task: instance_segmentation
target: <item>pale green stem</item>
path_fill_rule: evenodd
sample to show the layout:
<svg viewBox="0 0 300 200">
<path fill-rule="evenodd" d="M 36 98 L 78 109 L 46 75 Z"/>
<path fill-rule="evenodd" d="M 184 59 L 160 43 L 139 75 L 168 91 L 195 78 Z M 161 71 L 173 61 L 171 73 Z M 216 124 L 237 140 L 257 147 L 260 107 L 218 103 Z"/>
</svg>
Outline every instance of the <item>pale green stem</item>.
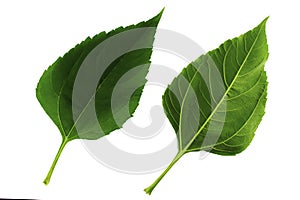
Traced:
<svg viewBox="0 0 300 200">
<path fill-rule="evenodd" d="M 68 139 L 63 139 L 63 140 L 56 155 L 54 160 L 48 173 L 46 177 L 43 182 L 46 185 L 48 185 L 50 181 L 51 177 L 56 165 L 59 158 L 64 148 L 68 141 L 66 140 Z"/>
<path fill-rule="evenodd" d="M 167 173 L 173 166 L 184 154 L 183 152 L 179 152 L 175 157 L 171 163 L 169 165 L 157 179 L 148 187 L 143 190 L 148 194 L 151 195 L 152 192 L 157 185 Z"/>
</svg>

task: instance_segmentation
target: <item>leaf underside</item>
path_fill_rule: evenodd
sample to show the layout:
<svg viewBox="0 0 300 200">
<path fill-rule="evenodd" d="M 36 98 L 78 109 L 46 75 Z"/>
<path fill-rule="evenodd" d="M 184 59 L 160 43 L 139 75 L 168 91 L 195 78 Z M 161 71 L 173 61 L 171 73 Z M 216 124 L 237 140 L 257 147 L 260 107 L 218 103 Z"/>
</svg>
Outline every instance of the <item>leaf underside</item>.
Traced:
<svg viewBox="0 0 300 200">
<path fill-rule="evenodd" d="M 186 67 L 173 81 L 166 90 L 163 96 L 163 104 L 164 110 L 177 135 L 179 151 L 184 153 L 203 150 L 222 155 L 234 155 L 243 151 L 250 143 L 258 126 L 261 121 L 264 114 L 267 92 L 267 77 L 264 69 L 264 65 L 268 57 L 268 49 L 265 30 L 266 18 L 262 23 L 252 30 L 236 38 L 227 41 L 218 48 L 203 55 Z"/>
</svg>

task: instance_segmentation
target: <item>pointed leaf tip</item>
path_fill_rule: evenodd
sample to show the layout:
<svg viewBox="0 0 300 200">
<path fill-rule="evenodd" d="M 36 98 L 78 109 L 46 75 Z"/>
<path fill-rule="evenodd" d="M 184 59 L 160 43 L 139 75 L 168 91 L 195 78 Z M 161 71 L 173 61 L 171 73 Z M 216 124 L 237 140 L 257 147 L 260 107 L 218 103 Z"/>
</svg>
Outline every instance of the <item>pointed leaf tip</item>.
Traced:
<svg viewBox="0 0 300 200">
<path fill-rule="evenodd" d="M 271 16 L 267 16 L 264 20 L 265 21 L 267 21 L 270 17 Z"/>
<path fill-rule="evenodd" d="M 160 19 L 165 9 L 165 6 L 160 12 L 160 13 L 155 16 L 155 18 L 159 18 Z"/>
<path fill-rule="evenodd" d="M 148 21 L 152 21 L 156 22 L 156 25 L 154 26 L 157 26 L 161 18 L 165 8 L 163 8 L 158 14 Z"/>
<path fill-rule="evenodd" d="M 258 27 L 261 26 L 266 26 L 266 24 L 269 18 L 269 16 L 267 16 L 258 26 Z"/>
<path fill-rule="evenodd" d="M 161 14 L 162 15 L 165 9 L 165 7 L 163 7 L 163 8 L 159 14 Z"/>
</svg>

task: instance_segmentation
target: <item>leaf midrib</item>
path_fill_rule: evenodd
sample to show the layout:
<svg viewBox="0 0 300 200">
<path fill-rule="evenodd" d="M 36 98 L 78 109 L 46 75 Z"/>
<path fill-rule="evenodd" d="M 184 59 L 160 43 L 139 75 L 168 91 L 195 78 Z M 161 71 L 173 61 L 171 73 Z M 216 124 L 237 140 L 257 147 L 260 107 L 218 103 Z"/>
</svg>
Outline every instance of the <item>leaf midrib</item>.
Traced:
<svg viewBox="0 0 300 200">
<path fill-rule="evenodd" d="M 202 131 L 215 113 L 224 100 L 228 93 L 231 89 L 239 75 L 239 74 L 243 68 L 248 58 L 252 52 L 253 49 L 256 44 L 258 38 L 259 38 L 263 26 L 260 26 L 260 28 L 256 38 L 255 39 L 244 60 L 236 74 L 233 80 L 225 92 L 220 101 L 204 123 L 200 128 L 198 132 L 197 132 L 191 140 L 185 147 L 186 148 L 182 149 L 182 143 L 180 143 L 181 149 L 179 149 L 179 152 L 183 152 L 183 153 L 187 152 L 187 151 L 190 146 Z M 194 78 L 197 73 L 198 72 L 196 72 L 192 79 L 188 89 L 183 100 L 183 105 L 185 100 L 185 99 L 189 89 L 190 89 L 191 84 L 194 79 Z M 181 111 L 180 116 L 180 121 L 181 122 L 182 113 Z M 181 133 L 181 128 L 180 126 L 180 132 Z M 230 47 L 230 49 L 232 45 L 231 43 Z M 182 105 L 181 109 L 183 107 Z M 181 138 L 181 134 L 180 133 L 180 135 Z M 181 127 L 181 125 L 181 123 L 180 124 Z"/>
</svg>

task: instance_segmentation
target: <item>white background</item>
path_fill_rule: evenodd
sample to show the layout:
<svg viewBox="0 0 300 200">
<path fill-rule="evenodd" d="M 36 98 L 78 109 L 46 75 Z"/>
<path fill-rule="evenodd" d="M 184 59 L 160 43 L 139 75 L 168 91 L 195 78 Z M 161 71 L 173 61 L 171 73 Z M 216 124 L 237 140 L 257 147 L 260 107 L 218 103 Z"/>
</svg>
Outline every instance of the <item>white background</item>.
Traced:
<svg viewBox="0 0 300 200">
<path fill-rule="evenodd" d="M 252 0 L 244 1 L 236 0 L 218 1 L 214 0 L 198 1 L 161 0 L 91 1 L 46 1 L 1 1 L 0 6 L 0 89 L 1 93 L 0 104 L 0 198 L 76 199 L 173 199 L 240 199 L 299 199 L 300 172 L 299 151 L 300 134 L 299 129 L 300 120 L 299 97 L 300 70 L 299 63 L 299 40 L 300 30 L 299 26 L 300 12 L 296 1 Z M 224 157 L 210 154 L 205 160 L 199 160 L 199 153 L 188 153 L 174 166 L 157 187 L 149 198 L 142 190 L 153 181 L 161 172 L 143 175 L 132 175 L 119 173 L 100 164 L 85 151 L 80 141 L 74 141 L 68 144 L 59 161 L 49 186 L 45 186 L 42 182 L 60 143 L 61 138 L 58 130 L 42 109 L 35 97 L 35 87 L 44 70 L 55 61 L 58 56 L 62 55 L 77 43 L 104 30 L 108 31 L 121 25 L 125 26 L 148 19 L 157 14 L 164 6 L 166 8 L 159 27 L 179 32 L 194 40 L 206 50 L 214 49 L 227 39 L 237 36 L 253 28 L 267 16 L 271 16 L 267 25 L 267 32 L 270 56 L 266 66 L 269 83 L 268 101 L 265 116 L 251 145 L 241 154 L 231 157 Z M 174 131 L 166 124 L 164 134 L 174 135 Z M 138 121 L 149 121 L 148 114 L 139 115 Z M 160 99 L 161 93 L 148 90 L 154 94 L 148 96 Z M 153 62 L 158 63 L 160 58 L 153 53 Z M 112 134 L 123 134 L 117 131 Z M 144 102 L 152 102 L 143 98 Z M 179 66 L 179 70 L 185 66 Z"/>
</svg>

